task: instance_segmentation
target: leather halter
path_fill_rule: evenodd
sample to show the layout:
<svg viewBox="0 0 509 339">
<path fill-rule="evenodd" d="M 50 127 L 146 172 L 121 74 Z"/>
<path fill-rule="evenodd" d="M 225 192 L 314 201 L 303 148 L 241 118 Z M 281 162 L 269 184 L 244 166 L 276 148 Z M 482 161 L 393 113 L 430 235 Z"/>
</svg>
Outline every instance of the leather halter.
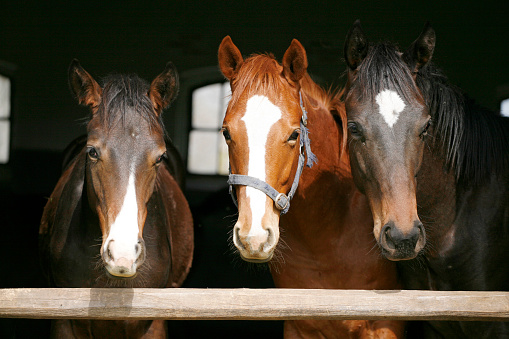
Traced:
<svg viewBox="0 0 509 339">
<path fill-rule="evenodd" d="M 229 187 L 229 191 L 234 203 L 238 207 L 237 201 L 233 187 L 235 185 L 243 185 L 255 188 L 263 192 L 273 200 L 277 209 L 281 211 L 281 214 L 285 214 L 288 210 L 290 206 L 290 201 L 294 195 L 297 189 L 300 177 L 304 168 L 304 164 L 306 161 L 306 166 L 310 168 L 313 166 L 313 162 L 317 163 L 317 159 L 311 150 L 307 126 L 307 112 L 303 104 L 301 92 L 299 90 L 299 97 L 302 114 L 300 122 L 300 143 L 298 166 L 294 180 L 289 193 L 287 194 L 279 192 L 267 183 L 266 182 L 252 176 L 236 174 L 231 174 L 231 167 L 228 181 Z"/>
</svg>

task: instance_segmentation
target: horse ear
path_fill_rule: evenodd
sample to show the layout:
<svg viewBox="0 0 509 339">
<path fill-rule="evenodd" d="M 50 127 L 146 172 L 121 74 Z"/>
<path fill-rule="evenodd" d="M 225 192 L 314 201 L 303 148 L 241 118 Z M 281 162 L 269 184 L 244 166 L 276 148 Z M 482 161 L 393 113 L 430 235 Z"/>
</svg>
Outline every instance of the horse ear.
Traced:
<svg viewBox="0 0 509 339">
<path fill-rule="evenodd" d="M 243 58 L 239 50 L 235 44 L 231 40 L 230 36 L 226 36 L 222 41 L 219 47 L 218 54 L 218 58 L 219 64 L 221 71 L 226 78 L 231 81 L 234 76 L 235 76 L 243 63 Z"/>
<path fill-rule="evenodd" d="M 420 35 L 411 45 L 402 57 L 412 71 L 416 72 L 420 69 L 430 61 L 432 57 L 435 45 L 436 39 L 435 32 L 428 21 L 426 23 Z"/>
<path fill-rule="evenodd" d="M 297 39 L 293 39 L 290 46 L 285 53 L 283 57 L 283 73 L 286 78 L 291 81 L 298 82 L 303 76 L 307 70 L 308 62 L 306 52 L 304 48 L 301 43 Z"/>
<path fill-rule="evenodd" d="M 69 86 L 73 95 L 77 99 L 80 104 L 95 108 L 99 105 L 101 101 L 102 89 L 89 73 L 85 71 L 77 59 L 73 59 L 68 70 L 68 76 Z"/>
<path fill-rule="evenodd" d="M 346 37 L 344 49 L 344 54 L 345 60 L 348 66 L 351 70 L 355 70 L 362 62 L 366 56 L 368 51 L 368 41 L 361 27 L 360 20 L 356 20 L 353 25 L 348 32 Z"/>
<path fill-rule="evenodd" d="M 179 78 L 178 73 L 176 68 L 172 62 L 168 62 L 164 71 L 160 74 L 152 81 L 148 94 L 157 115 L 160 115 L 162 111 L 170 105 L 174 100 L 177 96 L 179 89 Z"/>
</svg>

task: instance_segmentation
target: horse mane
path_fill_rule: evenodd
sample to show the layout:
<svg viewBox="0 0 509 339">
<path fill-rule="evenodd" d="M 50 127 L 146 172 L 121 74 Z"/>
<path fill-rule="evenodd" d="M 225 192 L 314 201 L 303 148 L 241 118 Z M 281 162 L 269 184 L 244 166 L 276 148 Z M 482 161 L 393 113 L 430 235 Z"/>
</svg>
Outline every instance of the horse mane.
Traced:
<svg viewBox="0 0 509 339">
<path fill-rule="evenodd" d="M 415 82 L 412 73 L 408 66 L 402 58 L 397 46 L 389 42 L 381 42 L 369 45 L 367 55 L 358 69 L 355 80 L 346 96 L 352 93 L 354 88 L 358 89 L 359 94 L 372 101 L 379 92 L 385 89 L 391 89 L 402 95 L 407 102 L 417 98 L 423 99 L 427 106 L 432 119 L 433 130 L 432 143 L 433 148 L 444 156 L 446 170 L 453 170 L 458 181 L 468 182 L 478 184 L 487 179 L 494 171 L 498 173 L 509 165 L 509 119 L 505 118 L 478 105 L 458 88 L 450 84 L 445 76 L 431 61 L 418 71 Z"/>
<path fill-rule="evenodd" d="M 347 119 L 345 106 L 342 99 L 343 89 L 340 90 L 330 87 L 327 91 L 313 81 L 307 72 L 306 72 L 300 82 L 302 91 L 308 98 L 312 98 L 316 100 L 316 106 L 310 99 L 303 105 L 306 107 L 312 106 L 316 111 L 319 111 L 319 105 L 332 114 L 337 123 L 340 125 L 342 133 L 341 148 L 341 154 L 346 152 L 348 132 L 347 131 Z"/>
<path fill-rule="evenodd" d="M 128 113 L 132 111 L 136 113 L 149 123 L 150 128 L 161 129 L 165 131 L 161 117 L 161 114 L 156 114 L 151 101 L 147 94 L 150 88 L 148 83 L 134 74 L 127 75 L 121 74 L 110 75 L 102 79 L 103 87 L 103 92 L 101 102 L 94 116 L 97 116 L 105 127 L 110 131 L 116 124 L 121 123 L 124 127 L 128 119 Z"/>
<path fill-rule="evenodd" d="M 509 119 L 479 105 L 454 85 L 450 84 L 446 76 L 432 63 L 428 63 L 417 73 L 416 82 L 422 93 L 432 118 L 434 133 L 438 146 L 445 156 L 447 169 L 454 169 L 457 180 L 474 184 L 480 184 L 494 173 L 499 174 L 509 165 Z"/>
</svg>

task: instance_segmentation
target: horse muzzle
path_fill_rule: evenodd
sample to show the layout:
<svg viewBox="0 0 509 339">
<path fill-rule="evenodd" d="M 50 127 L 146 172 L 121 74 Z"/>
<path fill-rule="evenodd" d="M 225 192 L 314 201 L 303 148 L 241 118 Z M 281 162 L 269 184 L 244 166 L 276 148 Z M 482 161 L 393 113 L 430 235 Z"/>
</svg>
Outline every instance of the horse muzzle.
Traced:
<svg viewBox="0 0 509 339">
<path fill-rule="evenodd" d="M 270 228 L 261 230 L 255 233 L 250 232 L 246 235 L 238 224 L 234 226 L 233 235 L 233 240 L 234 244 L 237 248 L 242 259 L 248 262 L 261 263 L 271 260 L 279 239 L 279 234 L 278 229 L 275 231 Z"/>
<path fill-rule="evenodd" d="M 383 255 L 388 259 L 394 261 L 414 259 L 421 251 L 424 247 L 426 242 L 426 237 L 424 228 L 422 224 L 419 220 L 415 220 L 412 228 L 408 231 L 404 232 L 391 221 L 384 225 L 380 233 L 379 244 L 382 250 Z"/>
<path fill-rule="evenodd" d="M 145 260 L 145 242 L 140 237 L 134 246 L 123 244 L 116 240 L 110 239 L 102 251 L 102 258 L 105 265 L 105 268 L 109 274 L 114 277 L 125 278 L 132 278 L 136 276 L 137 272 L 137 268 L 141 266 Z"/>
</svg>

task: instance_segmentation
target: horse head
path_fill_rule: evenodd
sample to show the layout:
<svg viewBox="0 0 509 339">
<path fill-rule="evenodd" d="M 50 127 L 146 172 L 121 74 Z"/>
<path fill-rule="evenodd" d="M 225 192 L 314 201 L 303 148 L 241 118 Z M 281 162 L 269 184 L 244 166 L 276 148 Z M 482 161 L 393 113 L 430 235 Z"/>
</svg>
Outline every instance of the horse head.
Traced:
<svg viewBox="0 0 509 339">
<path fill-rule="evenodd" d="M 435 33 L 430 26 L 426 25 L 423 31 L 406 52 L 400 53 L 394 45 L 387 43 L 369 44 L 357 20 L 347 35 L 344 52 L 347 65 L 347 83 L 344 96 L 347 113 L 349 137 L 349 149 L 353 176 L 357 186 L 368 197 L 374 220 L 374 235 L 385 256 L 392 260 L 403 260 L 415 258 L 424 247 L 426 242 L 424 227 L 417 213 L 416 192 L 416 178 L 422 163 L 423 153 L 431 129 L 431 120 L 428 108 L 416 83 L 416 75 L 431 59 L 435 43 Z"/>
<path fill-rule="evenodd" d="M 233 241 L 244 261 L 263 262 L 271 259 L 279 240 L 279 221 L 281 212 L 287 210 L 290 197 L 286 196 L 292 189 L 298 170 L 299 157 L 302 153 L 299 141 L 303 132 L 301 123 L 303 112 L 299 103 L 300 80 L 307 71 L 307 58 L 305 50 L 297 40 L 293 40 L 280 65 L 271 55 L 256 55 L 244 60 L 239 50 L 234 44 L 228 35 L 223 40 L 219 48 L 218 57 L 221 71 L 230 82 L 232 94 L 223 123 L 222 131 L 228 147 L 231 173 L 237 177 L 244 176 L 248 177 L 247 181 L 236 183 L 234 188 L 238 202 L 239 216 L 233 230 Z"/>
<path fill-rule="evenodd" d="M 156 77 L 150 85 L 136 76 L 117 75 L 106 78 L 102 88 L 82 67 L 76 59 L 69 67 L 69 82 L 71 90 L 81 105 L 89 106 L 92 114 L 87 127 L 88 135 L 87 140 L 86 191 L 90 205 L 98 217 L 102 234 L 101 258 L 108 273 L 115 277 L 134 277 L 139 266 L 144 263 L 146 252 L 143 236 L 143 230 L 147 213 L 147 203 L 154 191 L 158 167 L 166 156 L 166 147 L 161 116 L 162 110 L 170 104 L 178 91 L 178 77 L 175 67 L 169 62 L 163 73 Z"/>
</svg>

